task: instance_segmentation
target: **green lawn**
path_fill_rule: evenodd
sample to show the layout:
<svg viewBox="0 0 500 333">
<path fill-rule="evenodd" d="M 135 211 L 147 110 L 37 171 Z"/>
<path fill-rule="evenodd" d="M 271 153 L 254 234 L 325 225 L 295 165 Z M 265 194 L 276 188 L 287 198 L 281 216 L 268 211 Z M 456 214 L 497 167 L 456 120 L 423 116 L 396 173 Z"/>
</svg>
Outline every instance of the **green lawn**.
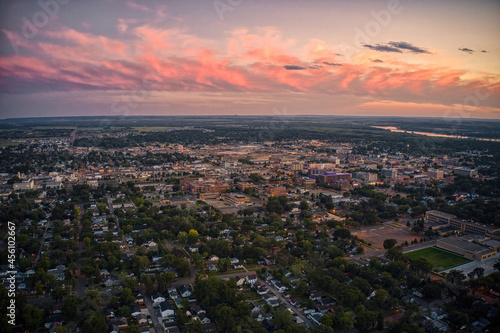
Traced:
<svg viewBox="0 0 500 333">
<path fill-rule="evenodd" d="M 439 249 L 435 247 L 431 247 L 406 253 L 404 255 L 411 259 L 424 258 L 431 263 L 434 269 L 439 272 L 454 267 L 470 262 L 471 260 L 465 258 L 445 251 Z"/>
</svg>

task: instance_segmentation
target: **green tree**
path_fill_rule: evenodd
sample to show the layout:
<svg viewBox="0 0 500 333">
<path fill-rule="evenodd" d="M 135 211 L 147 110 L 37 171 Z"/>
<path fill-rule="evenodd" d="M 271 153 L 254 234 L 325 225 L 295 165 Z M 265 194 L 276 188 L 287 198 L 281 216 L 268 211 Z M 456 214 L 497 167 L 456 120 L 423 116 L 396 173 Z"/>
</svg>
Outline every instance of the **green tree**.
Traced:
<svg viewBox="0 0 500 333">
<path fill-rule="evenodd" d="M 69 295 L 63 300 L 62 311 L 63 317 L 68 321 L 76 320 L 77 316 L 77 312 L 78 308 L 82 301 L 83 300 L 79 297 L 74 295 Z"/>
<path fill-rule="evenodd" d="M 102 313 L 95 311 L 89 311 L 83 319 L 81 326 L 83 333 L 106 333 L 108 330 L 108 326 L 105 319 L 104 315 Z"/>
<path fill-rule="evenodd" d="M 25 323 L 26 328 L 29 330 L 34 330 L 38 328 L 40 326 L 42 318 L 42 311 L 35 307 L 34 306 L 26 305 L 23 309 L 23 316 Z"/>
<path fill-rule="evenodd" d="M 384 249 L 389 250 L 393 248 L 397 243 L 397 240 L 395 239 L 386 239 L 385 241 L 384 239 L 383 245 Z"/>
<path fill-rule="evenodd" d="M 187 240 L 189 244 L 193 244 L 197 242 L 199 237 L 199 234 L 197 230 L 193 229 L 191 229 L 188 234 L 188 238 Z"/>
</svg>

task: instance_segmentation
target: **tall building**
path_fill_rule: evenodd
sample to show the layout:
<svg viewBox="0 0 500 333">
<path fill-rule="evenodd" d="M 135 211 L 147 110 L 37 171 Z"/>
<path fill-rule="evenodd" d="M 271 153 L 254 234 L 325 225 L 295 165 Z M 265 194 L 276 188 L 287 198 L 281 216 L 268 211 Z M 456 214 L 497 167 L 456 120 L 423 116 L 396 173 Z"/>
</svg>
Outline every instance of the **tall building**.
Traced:
<svg viewBox="0 0 500 333">
<path fill-rule="evenodd" d="M 428 177 L 434 179 L 442 179 L 444 178 L 444 174 L 443 170 L 429 169 L 427 173 Z"/>
<path fill-rule="evenodd" d="M 425 220 L 426 224 L 434 230 L 437 230 L 446 227 L 451 227 L 458 230 L 468 232 L 473 234 L 477 234 L 490 235 L 500 233 L 500 228 L 490 225 L 486 225 L 470 221 L 463 220 L 454 215 L 439 211 L 436 210 L 426 211 Z"/>
<path fill-rule="evenodd" d="M 469 177 L 473 178 L 478 176 L 478 171 L 477 169 L 461 168 L 455 168 L 454 171 L 455 174 Z"/>
<path fill-rule="evenodd" d="M 382 175 L 388 178 L 397 179 L 398 170 L 394 168 L 383 168 L 381 171 Z"/>
</svg>

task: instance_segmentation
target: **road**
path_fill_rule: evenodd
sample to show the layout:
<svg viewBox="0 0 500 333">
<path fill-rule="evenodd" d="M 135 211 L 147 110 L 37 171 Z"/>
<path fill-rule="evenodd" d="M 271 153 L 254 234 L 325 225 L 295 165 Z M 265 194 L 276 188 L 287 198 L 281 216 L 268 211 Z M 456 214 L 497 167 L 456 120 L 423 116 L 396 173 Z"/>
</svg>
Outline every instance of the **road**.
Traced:
<svg viewBox="0 0 500 333">
<path fill-rule="evenodd" d="M 37 263 L 39 259 L 44 245 L 45 243 L 46 236 L 51 223 L 51 221 L 47 221 L 46 230 L 45 228 L 44 234 L 42 238 L 41 243 L 39 250 L 35 259 L 35 260 Z"/>
<path fill-rule="evenodd" d="M 261 285 L 267 285 L 270 291 L 284 304 L 291 310 L 308 325 L 309 328 L 312 328 L 316 325 L 295 307 L 280 293 L 270 284 L 266 283 L 258 278 L 258 283 Z"/>
<path fill-rule="evenodd" d="M 157 333 L 161 333 L 165 332 L 165 328 L 163 324 L 159 322 L 158 317 L 156 316 L 152 301 L 150 297 L 150 295 L 146 294 L 146 292 L 145 287 L 141 287 L 143 288 L 140 288 L 142 293 L 144 296 L 144 303 L 145 303 L 147 307 L 153 323 L 154 325 L 155 330 Z"/>
<path fill-rule="evenodd" d="M 81 274 L 80 269 L 82 266 L 82 251 L 84 247 L 83 239 L 79 239 L 78 245 L 78 249 L 79 253 L 78 255 L 77 262 L 78 268 L 76 272 L 77 283 L 76 292 L 77 296 L 83 298 L 85 292 L 87 288 L 86 286 L 87 282 L 87 281 L 86 277 Z M 81 221 L 84 213 L 84 209 L 83 205 L 80 205 L 80 216 L 78 217 L 78 221 L 79 235 L 81 234 L 82 226 Z"/>
<path fill-rule="evenodd" d="M 110 213 L 113 217 L 114 215 L 114 209 L 112 203 L 112 199 L 110 195 L 108 193 L 106 196 Z M 125 247 L 126 249 L 124 252 L 130 251 L 129 250 L 128 242 L 126 240 L 125 233 L 122 237 L 122 243 Z M 116 224 L 118 232 L 121 230 L 120 227 L 120 222 L 117 218 L 117 220 Z"/>
</svg>

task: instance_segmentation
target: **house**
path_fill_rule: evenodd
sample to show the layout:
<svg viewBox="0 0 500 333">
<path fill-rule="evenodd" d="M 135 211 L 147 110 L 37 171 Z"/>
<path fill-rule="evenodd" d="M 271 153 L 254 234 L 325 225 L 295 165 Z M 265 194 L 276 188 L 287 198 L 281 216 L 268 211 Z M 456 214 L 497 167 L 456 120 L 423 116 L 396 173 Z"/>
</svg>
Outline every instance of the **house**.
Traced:
<svg viewBox="0 0 500 333">
<path fill-rule="evenodd" d="M 250 274 L 252 275 L 247 275 L 245 279 L 247 284 L 253 285 L 254 284 L 257 282 L 257 275 L 255 274 Z"/>
<path fill-rule="evenodd" d="M 202 313 L 198 316 L 200 321 L 203 324 L 209 324 L 211 322 L 209 318 L 207 317 L 206 317 L 205 313 Z"/>
<path fill-rule="evenodd" d="M 111 287 L 119 284 L 121 282 L 114 277 L 108 276 L 102 282 L 103 285 L 107 287 Z"/>
<path fill-rule="evenodd" d="M 257 293 L 260 295 L 266 294 L 268 291 L 269 290 L 267 286 L 266 285 L 262 285 L 257 288 Z"/>
<path fill-rule="evenodd" d="M 189 252 L 192 253 L 197 253 L 198 251 L 198 246 L 194 245 L 190 245 L 188 248 Z"/>
<path fill-rule="evenodd" d="M 150 248 L 157 247 L 157 243 L 152 240 L 150 240 L 146 245 L 146 247 Z"/>
<path fill-rule="evenodd" d="M 276 327 L 273 325 L 271 321 L 266 319 L 262 323 L 263 327 L 267 329 L 270 332 L 272 332 L 276 330 Z"/>
<path fill-rule="evenodd" d="M 179 296 L 178 292 L 177 292 L 176 288 L 168 288 L 169 299 L 170 297 L 172 300 L 176 300 Z"/>
<path fill-rule="evenodd" d="M 217 328 L 215 324 L 214 323 L 210 323 L 208 324 L 203 326 L 203 332 L 206 333 L 215 333 L 217 330 Z"/>
<path fill-rule="evenodd" d="M 159 292 L 158 291 L 154 291 L 151 297 L 152 301 L 153 301 L 154 305 L 157 305 L 166 300 L 164 296 Z"/>
<path fill-rule="evenodd" d="M 142 294 L 143 293 L 138 292 L 134 292 L 133 295 L 138 303 L 141 304 L 145 303 L 144 302 L 144 298 Z"/>
<path fill-rule="evenodd" d="M 199 316 L 201 314 L 205 314 L 206 312 L 205 310 L 201 308 L 198 304 L 193 304 L 191 307 L 191 309 L 192 313 L 193 313 Z"/>
<path fill-rule="evenodd" d="M 265 264 L 266 266 L 273 265 L 275 264 L 275 260 L 268 256 L 267 255 L 264 259 Z"/>
<path fill-rule="evenodd" d="M 231 259 L 231 264 L 234 265 L 239 263 L 239 259 L 234 257 L 232 258 Z"/>
<path fill-rule="evenodd" d="M 128 327 L 128 322 L 126 318 L 124 317 L 120 317 L 111 320 L 110 323 L 113 328 L 114 331 L 119 332 L 120 330 L 125 328 Z"/>
<path fill-rule="evenodd" d="M 182 285 L 179 289 L 180 296 L 184 298 L 186 298 L 192 295 L 192 289 L 191 285 Z"/>
<path fill-rule="evenodd" d="M 179 327 L 178 327 L 176 322 L 167 322 L 169 323 L 165 323 L 165 332 L 172 333 L 179 333 L 181 332 Z"/>
<path fill-rule="evenodd" d="M 276 284 L 275 282 L 275 286 L 278 291 L 278 292 L 282 293 L 286 291 L 286 286 L 284 286 L 281 282 L 277 282 Z"/>
<path fill-rule="evenodd" d="M 307 317 L 312 320 L 312 321 L 318 325 L 321 325 L 321 321 L 322 315 L 320 314 L 309 314 Z"/>
<path fill-rule="evenodd" d="M 49 316 L 48 316 L 45 321 L 45 328 L 49 328 L 53 326 L 57 326 L 62 325 L 63 319 L 62 315 L 60 314 L 53 314 Z"/>
<path fill-rule="evenodd" d="M 217 266 L 215 264 L 211 264 L 208 266 L 208 270 L 211 271 L 215 271 L 213 272 L 217 271 Z"/>
<path fill-rule="evenodd" d="M 263 296 L 262 294 L 262 298 L 266 303 L 270 304 L 268 303 L 274 300 L 277 300 L 277 297 L 275 295 L 271 294 L 264 294 Z"/>
<path fill-rule="evenodd" d="M 208 262 L 213 262 L 217 263 L 219 261 L 219 257 L 215 255 L 211 255 L 208 260 L 210 261 Z"/>
<path fill-rule="evenodd" d="M 273 278 L 272 274 L 266 271 L 266 272 L 263 273 L 263 274 L 265 281 L 269 281 L 269 280 L 273 279 Z"/>
<path fill-rule="evenodd" d="M 174 312 L 173 307 L 166 301 L 164 301 L 159 304 L 160 308 L 161 315 L 163 319 L 165 318 L 169 318 L 174 317 Z"/>
<path fill-rule="evenodd" d="M 134 315 L 134 316 L 136 319 L 139 325 L 146 324 L 148 323 L 148 320 L 146 315 L 141 313 L 137 315 Z"/>
<path fill-rule="evenodd" d="M 130 307 L 130 312 L 132 316 L 139 316 L 137 315 L 141 314 L 141 310 L 139 306 L 135 305 L 134 305 Z"/>
<path fill-rule="evenodd" d="M 238 276 L 235 277 L 236 286 L 242 286 L 245 282 L 245 278 Z"/>
<path fill-rule="evenodd" d="M 311 296 L 310 294 L 309 298 L 314 301 L 315 300 L 319 300 L 323 297 L 327 296 L 325 292 L 319 291 L 321 292 L 315 292 L 311 293 Z"/>
</svg>

